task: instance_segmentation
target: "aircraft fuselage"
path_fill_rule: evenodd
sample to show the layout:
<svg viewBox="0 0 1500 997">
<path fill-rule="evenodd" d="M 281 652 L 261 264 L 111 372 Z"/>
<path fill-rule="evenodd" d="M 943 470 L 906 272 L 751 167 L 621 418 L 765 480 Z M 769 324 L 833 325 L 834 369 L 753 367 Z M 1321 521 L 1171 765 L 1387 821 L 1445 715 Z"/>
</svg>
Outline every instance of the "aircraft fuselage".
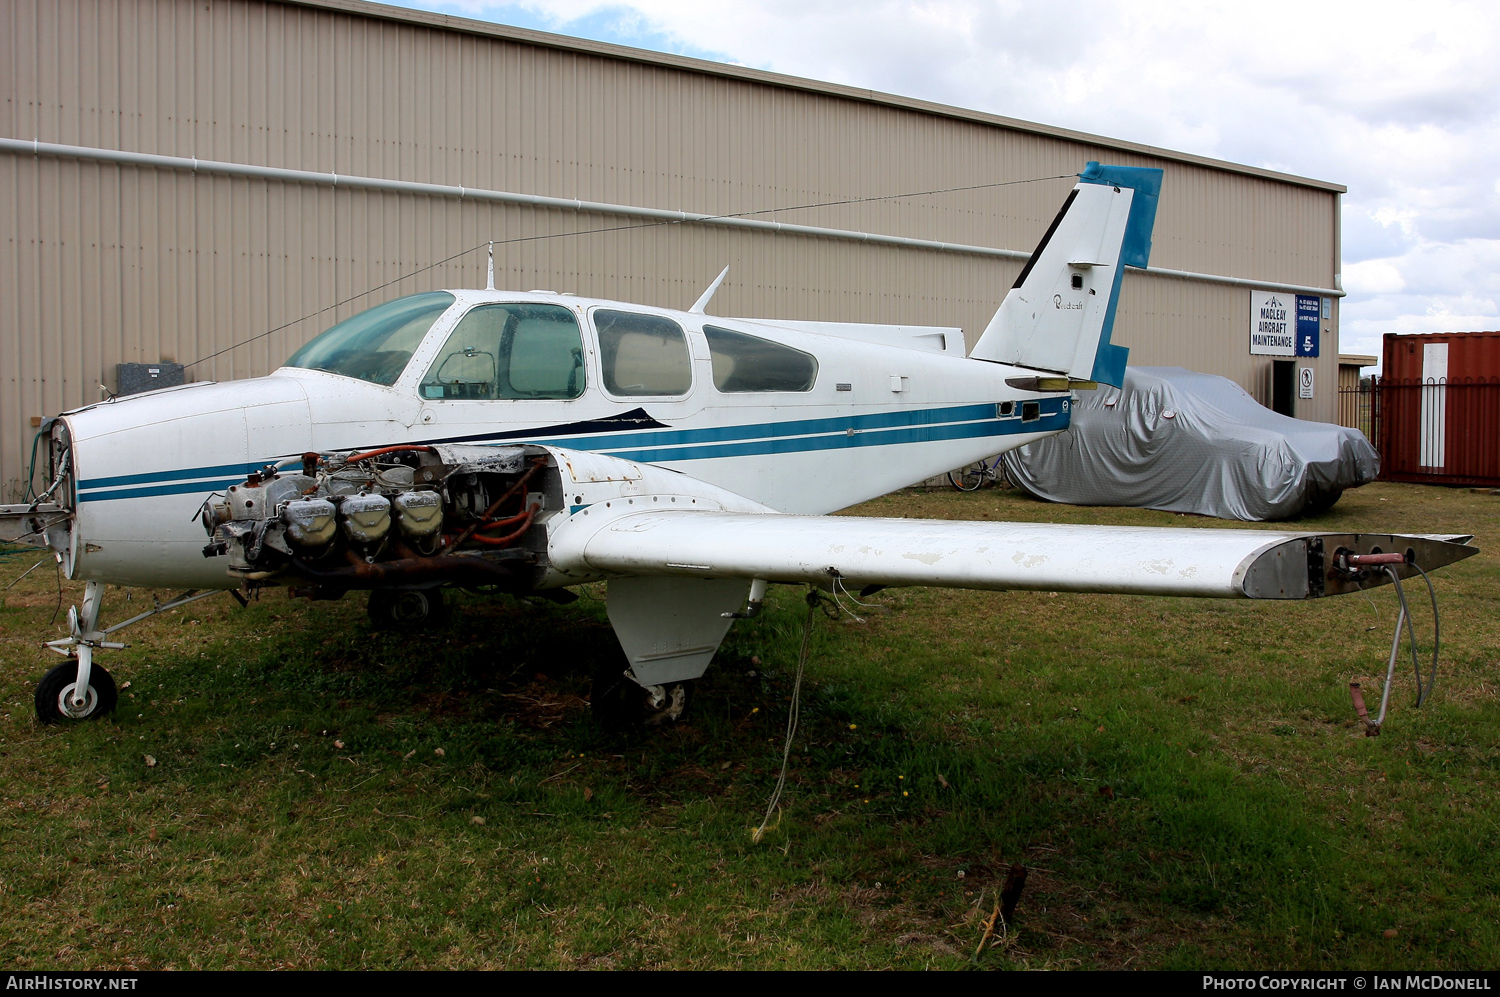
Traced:
<svg viewBox="0 0 1500 997">
<path fill-rule="evenodd" d="M 196 515 L 207 499 L 257 469 L 309 452 L 335 452 L 400 443 L 492 445 L 532 442 L 607 454 L 673 469 L 785 513 L 828 513 L 1067 428 L 1070 394 L 1027 390 L 1005 383 L 1037 372 L 966 358 L 960 330 L 848 326 L 725 318 L 559 294 L 452 290 L 452 302 L 420 337 L 399 375 L 388 384 L 291 365 L 262 378 L 194 384 L 101 403 L 62 416 L 55 430 L 69 448 L 69 501 L 75 510 L 65 558 L 69 576 L 127 586 L 234 587 L 221 561 L 202 556 L 205 535 Z M 526 391 L 524 381 L 546 373 L 510 371 L 519 388 L 496 388 L 494 348 L 453 346 L 461 322 L 477 309 L 499 305 L 576 322 L 581 349 L 566 389 Z M 779 356 L 742 358 L 745 368 L 770 365 L 770 391 L 727 373 L 706 339 L 705 326 L 722 341 L 728 332 L 812 357 L 815 370 L 801 390 L 776 390 Z M 670 322 L 682 331 L 686 353 L 680 362 L 642 331 L 618 332 L 620 322 Z"/>
</svg>

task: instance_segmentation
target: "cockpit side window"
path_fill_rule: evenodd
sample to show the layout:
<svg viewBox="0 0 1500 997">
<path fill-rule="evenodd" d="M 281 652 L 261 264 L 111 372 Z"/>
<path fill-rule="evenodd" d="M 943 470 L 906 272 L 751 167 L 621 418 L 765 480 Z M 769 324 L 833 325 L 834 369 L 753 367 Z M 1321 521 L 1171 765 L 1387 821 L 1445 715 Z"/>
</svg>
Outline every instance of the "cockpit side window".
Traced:
<svg viewBox="0 0 1500 997">
<path fill-rule="evenodd" d="M 395 299 L 361 313 L 331 327 L 299 349 L 286 362 L 285 366 L 319 370 L 387 386 L 394 384 L 437 319 L 456 299 L 448 292 L 430 292 Z"/>
<path fill-rule="evenodd" d="M 737 331 L 705 325 L 704 332 L 710 351 L 715 386 L 722 392 L 810 391 L 816 379 L 819 364 L 814 356 L 791 347 Z"/>
<path fill-rule="evenodd" d="M 422 397 L 432 399 L 568 399 L 580 397 L 585 387 L 582 338 L 575 314 L 565 307 L 543 304 L 511 303 L 476 306 L 463 316 L 425 375 L 419 390 Z"/>
<path fill-rule="evenodd" d="M 687 341 L 682 329 L 673 321 L 658 316 L 600 309 L 592 313 L 599 343 L 603 381 L 607 391 L 614 396 L 681 396 L 690 390 L 692 381 L 691 362 Z"/>
</svg>

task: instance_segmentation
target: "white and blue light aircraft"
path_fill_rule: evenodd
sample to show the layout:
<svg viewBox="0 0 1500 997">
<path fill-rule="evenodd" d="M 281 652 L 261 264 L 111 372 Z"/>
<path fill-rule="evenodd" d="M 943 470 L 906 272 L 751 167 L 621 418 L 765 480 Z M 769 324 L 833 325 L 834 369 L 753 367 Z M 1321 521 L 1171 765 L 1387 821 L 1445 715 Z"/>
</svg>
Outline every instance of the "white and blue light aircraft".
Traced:
<svg viewBox="0 0 1500 997">
<path fill-rule="evenodd" d="M 1072 391 L 1122 383 L 1127 350 L 1110 342 L 1125 266 L 1146 266 L 1162 171 L 1090 163 L 971 353 L 960 329 L 717 318 L 704 311 L 722 275 L 687 312 L 540 291 L 446 290 L 393 299 L 326 330 L 269 376 L 229 383 L 196 383 L 93 404 L 50 420 L 50 486 L 37 502 L 0 509 L 0 536 L 46 542 L 70 578 L 87 580 L 83 602 L 70 612 L 70 635 L 50 645 L 70 657 L 37 685 L 37 715 L 47 723 L 98 717 L 115 705 L 115 684 L 93 658 L 130 619 L 108 628 L 99 621 L 104 584 L 190 589 L 152 613 L 219 590 L 283 586 L 316 599 L 369 589 L 371 616 L 391 626 L 419 622 L 438 608 L 444 586 L 495 586 L 506 592 L 568 599 L 567 586 L 607 579 L 609 616 L 629 664 L 620 679 L 645 708 L 668 714 L 681 708 L 683 684 L 701 676 L 735 618 L 757 613 L 769 582 L 860 588 L 915 585 L 1294 600 L 1356 590 L 1472 555 L 1471 538 L 837 518 L 826 514 L 1068 428 Z"/>
</svg>

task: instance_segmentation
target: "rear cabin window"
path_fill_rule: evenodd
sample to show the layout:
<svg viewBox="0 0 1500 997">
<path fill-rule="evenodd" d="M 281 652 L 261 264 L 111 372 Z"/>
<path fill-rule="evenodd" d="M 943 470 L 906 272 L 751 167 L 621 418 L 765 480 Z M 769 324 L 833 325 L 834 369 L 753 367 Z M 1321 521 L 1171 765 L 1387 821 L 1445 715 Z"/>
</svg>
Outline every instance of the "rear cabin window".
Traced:
<svg viewBox="0 0 1500 997">
<path fill-rule="evenodd" d="M 608 310 L 597 310 L 592 314 L 598 335 L 603 382 L 607 391 L 614 396 L 671 396 L 687 394 L 691 387 L 691 362 L 687 341 L 682 329 L 675 322 L 656 316 Z"/>
<path fill-rule="evenodd" d="M 802 351 L 774 342 L 740 332 L 706 325 L 704 329 L 712 360 L 713 379 L 716 387 L 723 392 L 760 392 L 779 391 L 802 392 L 812 390 L 819 366 L 815 357 Z"/>
<path fill-rule="evenodd" d="M 429 292 L 395 299 L 367 310 L 329 328 L 293 354 L 286 362 L 286 366 L 318 370 L 388 386 L 398 379 L 415 351 L 436 321 L 456 300 L 448 292 Z"/>
<path fill-rule="evenodd" d="M 462 317 L 420 385 L 421 396 L 430 399 L 568 399 L 580 397 L 585 387 L 582 338 L 575 314 L 565 307 L 542 304 L 514 303 L 476 306 Z"/>
</svg>

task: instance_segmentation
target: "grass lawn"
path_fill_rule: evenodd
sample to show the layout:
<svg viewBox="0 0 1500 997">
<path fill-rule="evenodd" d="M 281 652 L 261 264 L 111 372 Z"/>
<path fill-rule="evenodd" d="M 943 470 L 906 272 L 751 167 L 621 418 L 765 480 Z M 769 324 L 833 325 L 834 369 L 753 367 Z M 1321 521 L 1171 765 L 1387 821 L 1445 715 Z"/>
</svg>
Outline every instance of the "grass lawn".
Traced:
<svg viewBox="0 0 1500 997">
<path fill-rule="evenodd" d="M 5 593 L 0 615 L 0 950 L 11 969 L 650 967 L 922 968 L 1467 968 L 1499 965 L 1500 722 L 1500 496 L 1379 483 L 1351 493 L 1306 529 L 1475 533 L 1484 553 L 1437 574 L 1445 644 L 1436 693 L 1415 711 L 1411 673 L 1400 670 L 1385 733 L 1363 738 L 1346 690 L 1353 677 L 1377 691 L 1394 623 L 1393 593 L 1292 603 L 922 590 L 885 590 L 862 622 L 817 618 L 796 751 L 780 822 L 759 846 L 749 840 L 775 778 L 804 610 L 800 589 L 773 588 L 768 612 L 736 626 L 695 695 L 690 724 L 651 735 L 616 738 L 598 729 L 587 712 L 588 672 L 613 646 L 598 585 L 571 607 L 462 594 L 446 627 L 413 637 L 370 632 L 359 594 L 332 604 L 290 600 L 273 590 L 246 609 L 219 595 L 126 631 L 131 649 L 100 655 L 123 688 L 119 711 L 107 721 L 43 730 L 31 718 L 34 681 L 60 660 L 38 644 L 60 634 L 82 585 L 58 584 L 48 564 Z M 1222 522 L 1153 512 L 1053 506 L 992 490 L 891 494 L 850 514 L 1205 527 Z M 1007 868 L 1020 861 L 1031 873 L 1013 923 L 975 955 Z M 109 590 L 106 623 L 140 611 L 151 593 Z M 0 564 L 0 585 L 10 584 L 35 558 Z M 1412 602 L 1430 642 L 1430 618 L 1420 589 Z"/>
</svg>

